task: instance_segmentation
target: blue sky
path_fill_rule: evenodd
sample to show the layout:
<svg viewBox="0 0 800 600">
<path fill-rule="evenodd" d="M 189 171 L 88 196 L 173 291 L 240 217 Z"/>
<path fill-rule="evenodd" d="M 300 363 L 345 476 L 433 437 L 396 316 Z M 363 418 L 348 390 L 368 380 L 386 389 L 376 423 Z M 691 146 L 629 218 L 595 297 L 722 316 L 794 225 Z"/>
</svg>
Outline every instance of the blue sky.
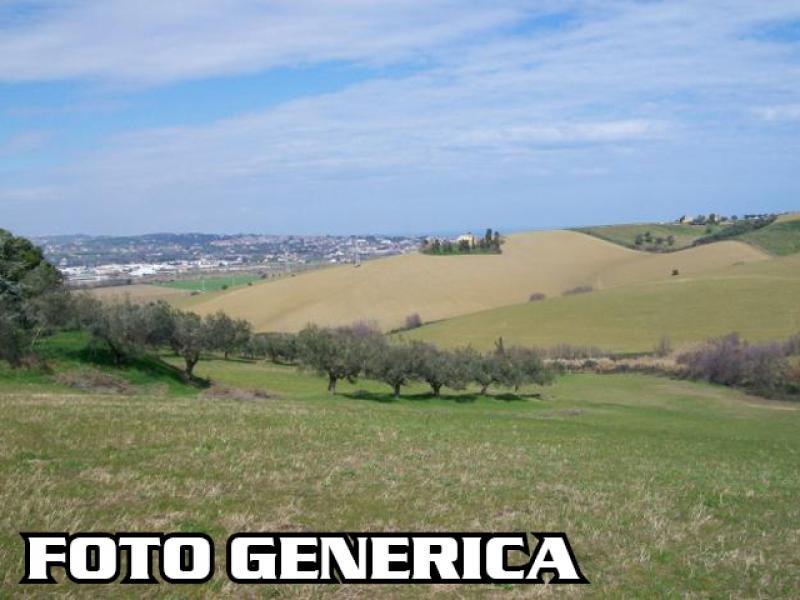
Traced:
<svg viewBox="0 0 800 600">
<path fill-rule="evenodd" d="M 682 213 L 731 213 L 800 210 L 800 5 L 797 1 L 705 1 L 343 0 L 197 0 L 186 2 L 0 0 L 0 226 L 25 234 L 82 233 L 127 234 L 160 231 L 312 233 L 380 232 L 405 233 L 497 227 L 505 230 L 673 218 Z"/>
</svg>

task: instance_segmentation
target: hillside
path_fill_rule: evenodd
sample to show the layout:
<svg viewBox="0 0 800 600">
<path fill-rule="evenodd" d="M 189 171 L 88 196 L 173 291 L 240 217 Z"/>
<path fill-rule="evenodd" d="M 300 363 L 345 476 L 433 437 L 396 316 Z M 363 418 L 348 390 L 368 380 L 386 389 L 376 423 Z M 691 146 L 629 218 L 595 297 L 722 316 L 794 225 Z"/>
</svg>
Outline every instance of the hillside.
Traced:
<svg viewBox="0 0 800 600">
<path fill-rule="evenodd" d="M 631 248 L 636 248 L 636 238 L 649 232 L 653 239 L 673 237 L 675 242 L 672 246 L 664 245 L 667 249 L 674 250 L 690 247 L 692 243 L 706 234 L 706 225 L 698 225 L 671 223 L 640 223 L 638 224 L 626 224 L 588 227 L 583 227 L 576 230 L 605 240 Z"/>
<path fill-rule="evenodd" d="M 563 343 L 594 345 L 613 351 L 650 351 L 662 335 L 668 335 L 674 343 L 692 342 L 735 331 L 752 340 L 777 339 L 800 331 L 800 254 L 766 261 L 735 265 L 701 277 L 681 276 L 664 281 L 618 287 L 591 293 L 505 307 L 431 324 L 407 334 L 411 337 L 427 340 L 446 346 L 471 344 L 478 348 L 490 348 L 496 338 L 502 335 L 507 343 L 548 346 Z M 605 277 L 616 282 L 632 277 L 632 270 L 640 269 L 642 264 L 633 263 L 610 269 Z M 690 250 L 686 253 L 724 247 L 721 243 Z M 653 256 L 651 266 L 657 263 L 664 256 Z"/>
<path fill-rule="evenodd" d="M 698 225 L 671 223 L 647 223 L 584 227 L 575 230 L 629 248 L 663 252 L 669 252 L 690 247 L 696 244 L 715 243 L 714 235 L 722 235 L 724 239 L 740 241 L 750 244 L 770 254 L 781 256 L 800 252 L 800 213 L 787 213 L 777 217 L 774 222 L 762 228 L 736 234 L 733 222 L 728 221 L 720 225 L 712 225 L 709 230 L 706 225 Z M 649 234 L 648 240 L 641 246 L 636 246 L 636 239 Z M 666 243 L 669 237 L 673 237 L 673 245 Z M 739 227 L 744 222 L 739 221 Z"/>
<path fill-rule="evenodd" d="M 259 283 L 250 287 L 178 300 L 180 306 L 205 314 L 222 310 L 233 316 L 249 319 L 259 331 L 275 330 L 294 331 L 311 322 L 327 325 L 347 324 L 357 320 L 373 320 L 386 330 L 401 326 L 408 314 L 417 313 L 428 322 L 524 302 L 536 291 L 553 298 L 577 286 L 591 286 L 598 289 L 632 283 L 669 280 L 673 269 L 695 276 L 738 263 L 764 260 L 766 255 L 750 246 L 736 242 L 728 242 L 661 256 L 635 251 L 573 231 L 550 231 L 509 235 L 501 255 L 461 256 L 432 256 L 414 254 L 366 262 L 361 267 L 345 266 L 307 273 L 283 280 Z"/>
<path fill-rule="evenodd" d="M 198 372 L 221 384 L 268 390 L 270 398 L 249 400 L 155 393 L 139 389 L 127 395 L 8 384 L 0 370 L 0 424 L 2 428 L 0 562 L 0 597 L 22 597 L 41 592 L 17 586 L 25 564 L 18 531 L 183 531 L 208 533 L 215 541 L 217 565 L 224 565 L 226 537 L 238 531 L 411 531 L 566 531 L 593 593 L 605 597 L 660 597 L 668 580 L 684 594 L 702 597 L 758 597 L 767 579 L 771 597 L 792 597 L 800 584 L 796 561 L 796 540 L 785 528 L 798 520 L 800 413 L 795 406 L 759 400 L 729 389 L 644 375 L 574 375 L 561 378 L 553 387 L 526 390 L 525 396 L 480 396 L 469 391 L 434 399 L 422 385 L 411 388 L 407 398 L 392 400 L 385 385 L 374 382 L 343 383 L 340 396 L 328 397 L 321 378 L 286 367 L 246 361 L 202 361 Z M 220 573 L 205 586 L 113 585 L 107 596 L 342 598 L 341 586 L 235 586 Z M 479 598 L 491 591 L 504 598 L 529 597 L 530 586 L 415 588 L 412 593 Z M 46 590 L 61 597 L 96 597 L 98 586 L 76 587 L 55 567 L 58 582 Z M 407 595 L 409 588 L 371 585 L 363 597 L 392 598 Z M 753 566 L 752 540 L 758 540 L 759 565 Z M 741 576 L 756 567 L 758 576 Z"/>
<path fill-rule="evenodd" d="M 800 252 L 800 215 L 793 215 L 792 218 L 784 218 L 762 229 L 747 233 L 737 238 L 743 241 L 754 245 L 774 255 L 783 256 Z"/>
</svg>

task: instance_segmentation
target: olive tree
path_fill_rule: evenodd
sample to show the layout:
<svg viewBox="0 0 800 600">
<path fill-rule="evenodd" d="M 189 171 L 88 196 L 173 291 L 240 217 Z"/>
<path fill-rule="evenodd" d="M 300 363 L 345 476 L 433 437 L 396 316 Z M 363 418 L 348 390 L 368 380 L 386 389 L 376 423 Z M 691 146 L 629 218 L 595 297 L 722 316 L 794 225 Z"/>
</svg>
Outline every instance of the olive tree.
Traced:
<svg viewBox="0 0 800 600">
<path fill-rule="evenodd" d="M 415 364 L 416 370 L 414 378 L 424 381 L 429 385 L 434 396 L 438 397 L 442 387 L 446 386 L 452 389 L 463 389 L 469 379 L 468 372 L 463 362 L 454 353 L 438 349 L 434 345 L 414 340 L 411 344 L 411 348 L 415 356 Z"/>
<path fill-rule="evenodd" d="M 364 370 L 368 357 L 373 350 L 380 345 L 380 333 L 355 327 L 324 328 L 309 324 L 297 335 L 297 344 L 298 358 L 304 367 L 328 377 L 328 393 L 335 394 L 337 382 L 344 379 L 353 383 Z"/>
<path fill-rule="evenodd" d="M 206 319 L 210 349 L 222 351 L 226 360 L 229 358 L 230 354 L 239 350 L 243 350 L 250 339 L 252 334 L 252 326 L 248 321 L 241 319 L 234 319 L 230 317 L 222 311 L 218 312 L 208 316 Z"/>
<path fill-rule="evenodd" d="M 184 360 L 185 366 L 184 372 L 188 378 L 192 378 L 195 366 L 199 361 L 204 351 L 208 350 L 211 345 L 209 341 L 209 328 L 207 323 L 194 313 L 175 311 L 174 316 L 174 326 L 170 340 L 171 349 Z"/>
<path fill-rule="evenodd" d="M 369 377 L 385 382 L 392 387 L 394 398 L 399 397 L 401 387 L 416 378 L 422 367 L 423 357 L 416 352 L 413 345 L 402 343 L 384 343 L 373 347 L 373 351 L 370 356 L 367 365 L 367 373 Z"/>
</svg>

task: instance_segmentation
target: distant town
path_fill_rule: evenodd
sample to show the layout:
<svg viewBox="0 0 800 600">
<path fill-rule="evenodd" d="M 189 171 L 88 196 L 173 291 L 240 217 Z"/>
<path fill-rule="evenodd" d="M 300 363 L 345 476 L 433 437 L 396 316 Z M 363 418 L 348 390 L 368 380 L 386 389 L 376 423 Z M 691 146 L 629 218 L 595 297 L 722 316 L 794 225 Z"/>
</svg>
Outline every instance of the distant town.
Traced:
<svg viewBox="0 0 800 600">
<path fill-rule="evenodd" d="M 270 275 L 284 274 L 333 264 L 350 263 L 358 265 L 365 260 L 417 251 L 423 237 L 369 235 L 331 236 L 265 235 L 253 234 L 231 235 L 165 233 L 125 237 L 73 235 L 67 236 L 41 236 L 34 240 L 44 251 L 47 258 L 63 272 L 69 284 L 76 286 L 112 285 L 137 281 L 152 281 L 199 277 L 219 272 L 249 272 Z"/>
</svg>

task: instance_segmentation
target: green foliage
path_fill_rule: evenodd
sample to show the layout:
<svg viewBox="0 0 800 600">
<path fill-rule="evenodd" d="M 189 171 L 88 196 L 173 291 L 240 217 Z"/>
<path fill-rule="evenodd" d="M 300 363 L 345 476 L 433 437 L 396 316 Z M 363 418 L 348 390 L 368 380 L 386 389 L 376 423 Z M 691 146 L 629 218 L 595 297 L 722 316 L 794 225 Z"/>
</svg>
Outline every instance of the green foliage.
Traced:
<svg viewBox="0 0 800 600">
<path fill-rule="evenodd" d="M 460 355 L 452 352 L 441 350 L 430 344 L 418 341 L 412 341 L 410 345 L 411 351 L 416 359 L 412 366 L 417 370 L 413 373 L 413 378 L 426 382 L 430 386 L 434 396 L 438 397 L 442 387 L 446 386 L 451 389 L 458 390 L 464 389 L 469 380 L 469 363 L 461 359 Z"/>
<path fill-rule="evenodd" d="M 218 350 L 223 352 L 225 359 L 228 359 L 231 353 L 244 350 L 252 336 L 252 326 L 248 321 L 241 319 L 233 319 L 223 312 L 219 311 L 207 317 L 205 325 L 207 329 L 208 345 L 208 350 Z"/>
<path fill-rule="evenodd" d="M 275 333 L 257 334 L 252 337 L 251 342 L 253 345 L 253 356 L 261 358 L 266 357 L 276 364 L 292 364 L 297 360 L 298 352 L 298 340 L 296 334 L 273 332 Z"/>
<path fill-rule="evenodd" d="M 366 373 L 368 377 L 384 382 L 392 387 L 394 398 L 399 397 L 401 387 L 407 384 L 418 376 L 424 366 L 425 357 L 417 352 L 415 347 L 410 344 L 403 342 L 389 344 L 381 339 L 381 343 L 373 344 L 366 365 Z"/>
<path fill-rule="evenodd" d="M 364 370 L 368 360 L 383 340 L 380 333 L 367 327 L 352 326 L 333 329 L 319 327 L 315 325 L 309 325 L 297 335 L 298 356 L 302 365 L 321 375 L 328 375 L 328 393 L 335 393 L 337 382 L 341 380 L 355 381 Z"/>
<path fill-rule="evenodd" d="M 777 218 L 773 215 L 761 216 L 749 219 L 739 220 L 725 227 L 715 231 L 710 224 L 706 229 L 706 235 L 694 241 L 692 246 L 696 246 L 739 237 L 743 235 L 771 225 Z"/>
<path fill-rule="evenodd" d="M 500 254 L 502 251 L 502 245 L 504 241 L 499 232 L 488 228 L 484 236 L 473 240 L 472 244 L 469 240 L 464 239 L 453 242 L 452 240 L 435 238 L 424 243 L 421 249 L 424 254 L 439 255 L 466 254 Z"/>
<path fill-rule="evenodd" d="M 697 239 L 704 235 L 704 227 L 685 224 L 669 223 L 665 224 L 653 223 L 634 224 L 588 227 L 576 229 L 579 231 L 632 249 L 662 252 L 677 250 L 688 247 Z"/>
<path fill-rule="evenodd" d="M 24 355 L 30 352 L 41 330 L 58 323 L 62 316 L 65 297 L 60 273 L 45 259 L 40 249 L 24 238 L 15 236 L 0 228 L 0 357 L 13 365 L 19 365 Z"/>
<path fill-rule="evenodd" d="M 185 365 L 185 373 L 189 378 L 193 377 L 193 371 L 203 352 L 213 345 L 210 335 L 210 327 L 197 314 L 177 311 L 174 315 L 174 329 L 170 340 L 170 344 L 174 352 L 183 358 Z"/>
</svg>

